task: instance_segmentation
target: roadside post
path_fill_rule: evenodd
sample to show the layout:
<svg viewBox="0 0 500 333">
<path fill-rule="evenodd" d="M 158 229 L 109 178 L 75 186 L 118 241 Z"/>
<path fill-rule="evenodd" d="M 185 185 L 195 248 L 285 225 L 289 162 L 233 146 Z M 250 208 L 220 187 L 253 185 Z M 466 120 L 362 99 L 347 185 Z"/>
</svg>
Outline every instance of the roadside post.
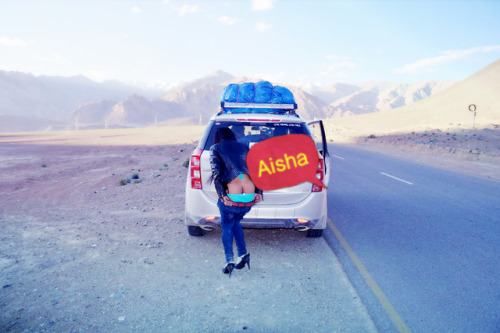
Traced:
<svg viewBox="0 0 500 333">
<path fill-rule="evenodd" d="M 474 104 L 470 104 L 468 108 L 469 110 L 469 111 L 473 112 L 473 129 L 475 129 L 475 125 L 476 111 L 476 105 Z"/>
</svg>

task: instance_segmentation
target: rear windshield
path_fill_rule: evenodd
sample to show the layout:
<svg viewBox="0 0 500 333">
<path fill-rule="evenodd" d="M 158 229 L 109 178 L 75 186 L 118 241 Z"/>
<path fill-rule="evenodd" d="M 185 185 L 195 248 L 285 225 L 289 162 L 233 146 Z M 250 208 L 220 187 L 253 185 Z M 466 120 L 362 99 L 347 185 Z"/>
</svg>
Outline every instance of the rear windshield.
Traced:
<svg viewBox="0 0 500 333">
<path fill-rule="evenodd" d="M 273 122 L 237 122 L 239 121 L 232 122 L 228 121 L 220 122 L 215 121 L 208 135 L 203 149 L 208 150 L 214 143 L 215 133 L 218 127 L 229 127 L 235 134 L 238 141 L 250 145 L 272 137 L 289 134 L 304 134 L 311 136 L 309 129 L 305 123 L 295 123 Z"/>
</svg>

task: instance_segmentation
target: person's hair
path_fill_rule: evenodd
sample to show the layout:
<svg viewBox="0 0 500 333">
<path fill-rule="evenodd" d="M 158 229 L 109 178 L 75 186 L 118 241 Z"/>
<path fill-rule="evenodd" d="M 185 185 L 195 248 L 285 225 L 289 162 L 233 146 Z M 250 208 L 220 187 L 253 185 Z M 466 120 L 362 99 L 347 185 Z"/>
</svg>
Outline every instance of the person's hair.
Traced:
<svg viewBox="0 0 500 333">
<path fill-rule="evenodd" d="M 222 128 L 217 128 L 215 135 L 214 144 L 227 140 L 231 140 L 236 141 L 236 139 L 235 135 L 231 129 L 227 127 L 220 127 Z"/>
<path fill-rule="evenodd" d="M 240 135 L 244 136 L 245 127 L 243 125 L 239 126 L 241 125 L 236 126 L 236 124 L 234 127 L 233 125 L 231 129 L 235 135 L 238 134 L 242 134 Z"/>
<path fill-rule="evenodd" d="M 223 141 L 230 140 L 236 141 L 236 138 L 234 133 L 230 128 L 226 127 L 217 128 L 217 129 L 215 133 L 214 144 L 215 144 L 219 143 Z M 214 174 L 212 173 L 213 174 L 209 177 L 208 182 L 210 185 L 214 180 Z"/>
</svg>

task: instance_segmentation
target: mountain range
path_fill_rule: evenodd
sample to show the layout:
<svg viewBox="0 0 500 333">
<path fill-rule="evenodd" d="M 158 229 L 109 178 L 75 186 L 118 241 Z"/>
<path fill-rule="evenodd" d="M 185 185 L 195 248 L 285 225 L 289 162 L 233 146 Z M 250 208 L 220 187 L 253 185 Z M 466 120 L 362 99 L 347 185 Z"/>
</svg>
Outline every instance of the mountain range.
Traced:
<svg viewBox="0 0 500 333">
<path fill-rule="evenodd" d="M 425 131 L 431 129 L 437 129 L 446 131 L 450 130 L 478 128 L 500 128 L 500 59 L 486 67 L 439 93 L 414 103 L 397 108 L 369 114 L 362 114 L 350 117 L 344 117 L 340 119 L 330 119 L 325 121 L 325 125 L 331 132 L 331 136 L 338 140 L 341 136 L 354 136 L 375 134 L 406 133 L 414 131 Z"/>
<path fill-rule="evenodd" d="M 219 70 L 199 79 L 188 82 L 166 91 L 144 90 L 114 81 L 98 83 L 83 76 L 65 77 L 37 76 L 28 73 L 0 71 L 0 132 L 35 131 L 65 129 L 85 129 L 139 127 L 155 125 L 183 125 L 204 124 L 218 110 L 220 94 L 228 83 L 256 82 L 262 79 L 238 78 Z M 455 82 L 431 80 L 409 84 L 375 82 L 356 84 L 337 83 L 323 88 L 314 87 L 307 91 L 299 87 L 287 86 L 294 94 L 298 107 L 298 113 L 306 119 L 320 119 L 335 118 L 382 111 L 408 105 L 436 94 L 452 86 Z"/>
</svg>

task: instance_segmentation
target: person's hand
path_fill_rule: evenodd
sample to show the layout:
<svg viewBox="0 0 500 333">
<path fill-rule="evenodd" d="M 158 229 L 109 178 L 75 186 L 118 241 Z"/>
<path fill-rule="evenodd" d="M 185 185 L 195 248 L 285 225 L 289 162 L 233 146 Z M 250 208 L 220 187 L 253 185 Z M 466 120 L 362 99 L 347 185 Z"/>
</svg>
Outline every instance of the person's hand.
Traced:
<svg viewBox="0 0 500 333">
<path fill-rule="evenodd" d="M 255 204 L 260 203 L 258 202 L 262 201 L 262 194 L 255 194 L 254 200 Z"/>
<path fill-rule="evenodd" d="M 228 196 L 224 196 L 222 199 L 224 205 L 229 206 L 233 206 L 233 203 Z"/>
</svg>

